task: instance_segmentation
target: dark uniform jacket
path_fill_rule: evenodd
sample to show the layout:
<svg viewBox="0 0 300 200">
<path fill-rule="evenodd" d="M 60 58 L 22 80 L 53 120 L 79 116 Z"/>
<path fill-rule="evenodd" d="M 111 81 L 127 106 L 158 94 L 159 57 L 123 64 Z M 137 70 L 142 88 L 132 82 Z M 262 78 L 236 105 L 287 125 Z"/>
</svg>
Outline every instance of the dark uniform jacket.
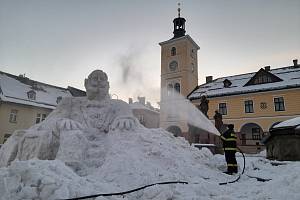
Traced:
<svg viewBox="0 0 300 200">
<path fill-rule="evenodd" d="M 232 130 L 228 129 L 228 130 L 224 132 L 225 133 L 221 135 L 221 138 L 223 142 L 224 151 L 235 151 L 237 150 L 236 146 L 237 148 L 236 142 L 237 138 L 235 132 Z"/>
</svg>

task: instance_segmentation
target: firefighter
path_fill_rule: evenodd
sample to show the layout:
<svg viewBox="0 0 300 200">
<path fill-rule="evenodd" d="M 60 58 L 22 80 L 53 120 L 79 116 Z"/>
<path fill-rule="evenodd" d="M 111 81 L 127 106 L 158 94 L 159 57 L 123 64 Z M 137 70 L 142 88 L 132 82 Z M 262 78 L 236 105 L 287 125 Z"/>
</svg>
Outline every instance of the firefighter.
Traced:
<svg viewBox="0 0 300 200">
<path fill-rule="evenodd" d="M 227 164 L 227 170 L 225 173 L 232 175 L 233 173 L 237 173 L 238 172 L 238 168 L 236 159 L 235 155 L 237 148 L 236 143 L 237 137 L 235 132 L 234 131 L 234 126 L 233 124 L 229 124 L 228 126 L 228 130 L 225 131 L 221 136 L 221 140 L 223 141 L 223 145 L 225 156 L 225 157 Z"/>
</svg>

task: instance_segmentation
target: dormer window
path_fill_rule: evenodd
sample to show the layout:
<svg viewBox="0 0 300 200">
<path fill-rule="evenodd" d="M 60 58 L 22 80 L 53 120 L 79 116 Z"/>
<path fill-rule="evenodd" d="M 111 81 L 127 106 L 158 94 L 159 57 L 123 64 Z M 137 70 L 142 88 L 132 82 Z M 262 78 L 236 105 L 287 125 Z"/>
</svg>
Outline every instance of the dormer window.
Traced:
<svg viewBox="0 0 300 200">
<path fill-rule="evenodd" d="M 226 78 L 223 82 L 225 88 L 229 88 L 232 84 L 233 83 L 229 80 L 227 79 Z"/>
<path fill-rule="evenodd" d="M 271 71 L 266 71 L 266 70 L 262 68 L 243 86 L 257 85 L 260 84 L 264 84 L 278 82 L 283 80 L 281 79 L 275 75 L 270 72 Z"/>
<path fill-rule="evenodd" d="M 31 91 L 27 92 L 28 99 L 32 100 L 36 100 L 36 92 L 33 90 L 29 90 Z"/>
<path fill-rule="evenodd" d="M 172 47 L 171 52 L 171 56 L 175 56 L 176 54 L 176 48 L 174 47 Z"/>
<path fill-rule="evenodd" d="M 57 97 L 56 103 L 59 104 L 62 99 L 62 96 L 58 96 L 60 97 Z"/>
<path fill-rule="evenodd" d="M 272 81 L 271 77 L 266 75 L 260 75 L 254 80 L 254 84 L 258 84 L 271 83 Z"/>
</svg>

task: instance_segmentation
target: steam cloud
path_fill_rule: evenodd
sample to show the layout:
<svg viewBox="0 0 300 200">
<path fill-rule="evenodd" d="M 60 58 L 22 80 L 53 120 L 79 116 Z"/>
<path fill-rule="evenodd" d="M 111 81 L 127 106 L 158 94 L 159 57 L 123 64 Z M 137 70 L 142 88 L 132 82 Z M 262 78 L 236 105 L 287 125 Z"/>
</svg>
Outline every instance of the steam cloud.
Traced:
<svg viewBox="0 0 300 200">
<path fill-rule="evenodd" d="M 186 121 L 190 124 L 203 130 L 216 135 L 220 135 L 220 134 L 211 121 L 199 110 L 187 99 L 178 93 L 174 91 L 175 92 L 172 92 L 170 96 L 167 96 L 167 92 L 166 88 L 164 88 L 162 93 L 163 95 L 163 99 L 165 99 L 165 101 L 161 102 L 161 107 L 164 107 L 164 109 L 160 111 L 167 116 L 169 116 L 177 121 L 181 120 Z"/>
</svg>

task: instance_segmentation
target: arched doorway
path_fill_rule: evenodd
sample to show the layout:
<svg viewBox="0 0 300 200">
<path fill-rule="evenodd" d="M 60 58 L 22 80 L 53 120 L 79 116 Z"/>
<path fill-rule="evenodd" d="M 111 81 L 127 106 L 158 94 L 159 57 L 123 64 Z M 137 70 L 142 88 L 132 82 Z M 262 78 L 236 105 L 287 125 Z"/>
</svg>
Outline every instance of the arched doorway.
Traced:
<svg viewBox="0 0 300 200">
<path fill-rule="evenodd" d="M 167 128 L 167 131 L 171 132 L 171 134 L 172 132 L 175 137 L 182 136 L 182 132 L 180 128 L 177 126 L 171 126 Z"/>
<path fill-rule="evenodd" d="M 243 125 L 240 131 L 240 132 L 241 145 L 258 145 L 260 140 L 262 139 L 264 132 L 263 134 L 263 130 L 258 124 L 254 123 L 248 123 L 244 125 Z"/>
</svg>

